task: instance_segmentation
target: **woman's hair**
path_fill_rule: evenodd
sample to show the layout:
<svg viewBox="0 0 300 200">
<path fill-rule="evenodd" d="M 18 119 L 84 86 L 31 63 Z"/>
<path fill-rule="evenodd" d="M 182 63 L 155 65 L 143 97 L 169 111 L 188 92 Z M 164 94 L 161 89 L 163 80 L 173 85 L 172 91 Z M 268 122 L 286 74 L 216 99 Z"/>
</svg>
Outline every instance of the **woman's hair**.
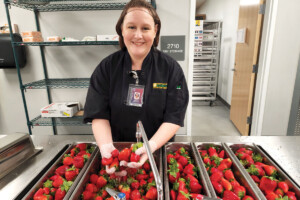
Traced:
<svg viewBox="0 0 300 200">
<path fill-rule="evenodd" d="M 122 30 L 121 28 L 125 17 L 129 9 L 134 7 L 143 8 L 147 9 L 153 18 L 154 20 L 154 24 L 157 25 L 157 30 L 156 35 L 154 39 L 153 46 L 156 47 L 158 46 L 160 33 L 161 25 L 160 19 L 154 8 L 153 8 L 151 4 L 144 0 L 132 0 L 126 4 L 122 12 L 116 25 L 116 31 L 119 36 L 119 42 L 121 49 L 126 48 L 123 38 L 122 34 Z"/>
</svg>

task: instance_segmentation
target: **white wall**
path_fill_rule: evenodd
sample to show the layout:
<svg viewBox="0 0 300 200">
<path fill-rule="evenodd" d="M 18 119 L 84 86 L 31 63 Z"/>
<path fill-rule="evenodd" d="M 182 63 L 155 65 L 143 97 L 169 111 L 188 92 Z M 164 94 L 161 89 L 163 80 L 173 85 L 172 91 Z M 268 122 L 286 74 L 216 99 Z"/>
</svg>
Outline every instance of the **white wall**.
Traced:
<svg viewBox="0 0 300 200">
<path fill-rule="evenodd" d="M 300 14 L 299 10 L 300 4 L 300 0 L 292 0 L 287 3 L 283 1 L 278 1 L 278 11 L 276 21 L 275 33 L 274 37 L 269 78 L 267 87 L 267 91 L 262 127 L 262 135 L 286 135 L 287 131 L 293 94 L 298 63 L 300 56 L 300 28 L 299 24 Z"/>
<path fill-rule="evenodd" d="M 78 12 L 49 12 L 40 14 L 40 22 L 42 33 L 44 38 L 51 35 L 66 36 L 81 39 L 85 36 L 92 36 L 98 34 L 115 34 L 115 24 L 121 12 L 122 11 L 82 11 Z M 118 46 L 69 46 L 64 47 L 45 47 L 45 52 L 49 78 L 58 78 L 89 77 L 98 63 L 105 57 L 119 48 Z M 0 134 L 7 134 L 19 132 L 24 133 L 28 133 L 25 115 L 16 69 L 0 69 Z M 179 61 L 187 77 L 188 65 L 189 15 L 189 4 L 184 0 L 169 0 L 157 0 L 157 11 L 161 19 L 162 23 L 161 35 L 186 35 L 186 48 L 185 61 Z M 26 67 L 21 69 L 22 75 L 23 83 L 27 83 L 33 81 L 43 79 L 43 75 L 39 47 L 27 47 L 28 61 Z M 45 90 L 27 90 L 26 97 L 30 118 L 31 119 L 39 115 L 40 108 L 48 104 L 47 99 L 47 95 Z M 14 7 L 11 8 L 11 18 L 12 22 L 18 24 L 20 31 L 36 30 L 33 12 Z M 80 101 L 84 106 L 87 89 L 54 89 L 52 92 L 53 101 Z M 58 134 L 80 134 L 91 133 L 91 127 L 79 127 L 58 127 Z M 33 127 L 33 134 L 52 134 L 52 127 Z M 0 4 L 0 24 L 7 23 L 5 8 L 2 0 Z M 181 128 L 178 134 L 186 134 L 186 126 Z M 172 3 L 172 9 L 169 8 Z"/>
<path fill-rule="evenodd" d="M 239 7 L 239 0 L 228 0 L 224 1 L 216 0 L 207 0 L 200 8 L 200 9 L 196 11 L 196 14 L 206 14 L 206 19 L 211 21 L 215 20 L 216 21 L 223 21 L 223 26 L 221 42 L 221 48 L 219 73 L 218 82 L 218 89 L 217 94 L 221 97 L 230 105 L 231 103 L 232 86 L 233 78 L 233 72 L 232 70 L 234 67 L 236 43 L 236 33 L 238 25 Z"/>
</svg>

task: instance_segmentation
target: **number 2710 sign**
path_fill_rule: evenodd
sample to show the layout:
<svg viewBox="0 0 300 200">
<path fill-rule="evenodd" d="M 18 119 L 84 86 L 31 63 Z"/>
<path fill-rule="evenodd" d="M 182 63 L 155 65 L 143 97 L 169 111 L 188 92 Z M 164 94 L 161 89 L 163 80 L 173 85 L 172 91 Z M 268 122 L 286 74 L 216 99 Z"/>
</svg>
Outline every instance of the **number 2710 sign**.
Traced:
<svg viewBox="0 0 300 200">
<path fill-rule="evenodd" d="M 161 36 L 161 51 L 169 55 L 178 61 L 183 61 L 185 57 L 185 36 Z"/>
</svg>

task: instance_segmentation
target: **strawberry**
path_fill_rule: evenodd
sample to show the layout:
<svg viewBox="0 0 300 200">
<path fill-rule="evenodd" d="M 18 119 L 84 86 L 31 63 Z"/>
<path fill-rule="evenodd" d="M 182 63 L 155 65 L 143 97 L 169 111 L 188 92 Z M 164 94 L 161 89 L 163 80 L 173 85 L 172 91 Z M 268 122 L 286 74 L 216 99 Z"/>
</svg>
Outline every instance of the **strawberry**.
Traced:
<svg viewBox="0 0 300 200">
<path fill-rule="evenodd" d="M 255 175 L 251 175 L 251 177 L 256 183 L 260 183 L 260 179 L 256 176 Z"/>
<path fill-rule="evenodd" d="M 252 156 L 253 152 L 251 149 L 246 149 L 245 152 L 247 154 L 251 156 Z"/>
<path fill-rule="evenodd" d="M 288 191 L 286 194 L 287 197 L 292 200 L 297 200 L 297 199 L 294 192 L 292 192 Z"/>
<path fill-rule="evenodd" d="M 140 199 L 141 198 L 141 194 L 140 194 L 139 190 L 136 189 L 132 191 L 130 195 L 130 199 Z"/>
<path fill-rule="evenodd" d="M 180 155 L 177 161 L 184 167 L 188 164 L 188 159 L 184 156 L 181 155 L 181 157 Z"/>
<path fill-rule="evenodd" d="M 254 200 L 253 197 L 247 195 L 243 197 L 242 200 Z"/>
<path fill-rule="evenodd" d="M 219 158 L 224 158 L 225 154 L 225 151 L 223 150 L 219 152 L 218 155 Z"/>
<path fill-rule="evenodd" d="M 43 195 L 44 194 L 44 190 L 41 188 L 38 189 L 40 190 L 36 190 L 38 191 L 34 194 L 34 200 L 38 198 L 38 197 Z"/>
<path fill-rule="evenodd" d="M 248 155 L 249 157 L 249 155 L 243 152 L 239 152 L 241 153 L 237 153 L 236 156 L 241 160 L 245 160 Z"/>
<path fill-rule="evenodd" d="M 177 196 L 176 192 L 172 189 L 170 192 L 170 194 L 171 200 L 176 200 L 176 196 Z"/>
<path fill-rule="evenodd" d="M 115 167 L 116 171 L 119 169 L 119 162 L 118 158 L 114 158 L 112 163 L 110 164 L 109 168 Z"/>
<path fill-rule="evenodd" d="M 114 158 L 118 157 L 119 153 L 120 152 L 116 149 L 112 151 L 111 154 L 113 158 Z"/>
<path fill-rule="evenodd" d="M 85 190 L 82 194 L 82 199 L 85 200 L 92 200 L 93 198 L 93 193 L 91 191 Z"/>
<path fill-rule="evenodd" d="M 63 164 L 67 166 L 74 164 L 73 163 L 73 158 L 71 157 L 65 157 L 63 160 Z"/>
<path fill-rule="evenodd" d="M 175 157 L 170 151 L 167 156 L 167 163 L 170 164 L 171 164 L 172 160 L 175 160 Z"/>
<path fill-rule="evenodd" d="M 251 174 L 252 175 L 260 176 L 264 176 L 265 174 L 265 173 L 261 166 L 257 165 L 251 165 L 247 170 L 247 172 Z"/>
<path fill-rule="evenodd" d="M 287 185 L 288 184 L 282 181 L 280 182 L 278 182 L 278 188 L 282 189 L 284 193 L 287 193 L 289 189 L 289 186 Z"/>
<path fill-rule="evenodd" d="M 233 174 L 232 170 L 226 170 L 224 173 L 224 177 L 229 181 L 235 180 L 235 178 Z"/>
<path fill-rule="evenodd" d="M 247 155 L 245 159 L 247 162 L 247 166 L 249 166 L 253 164 L 254 164 L 254 162 L 251 156 L 249 155 Z"/>
<path fill-rule="evenodd" d="M 197 171 L 196 167 L 192 164 L 188 164 L 184 169 L 183 172 L 186 174 L 190 174 L 194 176 L 197 176 Z"/>
<path fill-rule="evenodd" d="M 223 163 L 219 165 L 217 169 L 221 171 L 225 171 L 223 170 L 228 169 L 228 167 L 225 163 Z"/>
<path fill-rule="evenodd" d="M 137 176 L 136 174 L 136 179 L 140 181 L 143 180 L 150 178 L 149 177 L 149 175 L 145 174 L 138 174 Z"/>
<path fill-rule="evenodd" d="M 205 197 L 203 195 L 199 194 L 192 193 L 191 192 L 190 197 L 192 197 L 192 200 L 201 200 Z"/>
<path fill-rule="evenodd" d="M 267 176 L 271 176 L 275 177 L 277 175 L 277 171 L 275 167 L 268 165 L 264 165 L 263 168 L 264 169 Z"/>
<path fill-rule="evenodd" d="M 99 176 L 98 180 L 97 178 L 97 183 L 96 184 L 98 188 L 100 188 L 104 187 L 107 183 L 107 179 L 103 176 Z"/>
<path fill-rule="evenodd" d="M 190 200 L 190 198 L 188 197 L 191 195 L 187 192 L 188 193 L 181 191 L 180 192 L 179 190 L 178 195 L 176 200 Z"/>
<path fill-rule="evenodd" d="M 204 156 L 203 161 L 205 164 L 209 164 L 210 166 L 211 162 L 211 161 L 209 157 L 205 157 Z"/>
<path fill-rule="evenodd" d="M 122 184 L 118 186 L 119 191 L 125 194 L 126 195 L 126 199 L 129 199 L 130 197 L 131 190 L 129 186 L 130 185 L 124 184 Z"/>
<path fill-rule="evenodd" d="M 220 183 L 223 187 L 225 190 L 232 190 L 232 186 L 231 183 L 227 180 L 223 178 L 221 178 Z"/>
<path fill-rule="evenodd" d="M 51 188 L 50 190 L 50 194 L 53 196 L 55 196 L 55 194 L 57 190 L 56 188 Z"/>
<path fill-rule="evenodd" d="M 74 156 L 73 163 L 75 167 L 80 169 L 83 168 L 84 164 L 84 158 L 80 156 L 76 156 L 75 158 Z"/>
<path fill-rule="evenodd" d="M 93 193 L 96 193 L 98 190 L 97 186 L 95 184 L 89 183 L 86 185 L 85 191 L 89 191 Z"/>
<path fill-rule="evenodd" d="M 113 157 L 109 157 L 111 158 L 103 158 L 101 159 L 101 163 L 103 166 L 110 165 L 113 161 Z"/>
<path fill-rule="evenodd" d="M 95 200 L 102 200 L 104 199 L 100 196 L 96 196 Z"/>
<path fill-rule="evenodd" d="M 211 181 L 213 186 L 215 190 L 218 194 L 222 194 L 224 190 L 223 186 L 219 183 L 215 181 Z"/>
<path fill-rule="evenodd" d="M 53 181 L 52 181 L 48 179 L 48 180 L 43 183 L 43 186 L 46 188 L 52 188 L 52 185 Z"/>
<path fill-rule="evenodd" d="M 229 158 L 225 158 L 227 159 L 223 159 L 220 163 L 220 166 L 222 164 L 226 164 L 227 168 L 231 168 L 232 162 L 233 161 Z"/>
<path fill-rule="evenodd" d="M 140 158 L 140 156 L 136 154 L 133 152 L 132 152 L 130 156 L 130 162 L 139 162 Z"/>
<path fill-rule="evenodd" d="M 77 171 L 73 165 L 72 167 L 68 169 L 65 173 L 65 177 L 67 181 L 73 181 L 76 177 L 78 175 Z"/>
<path fill-rule="evenodd" d="M 144 168 L 146 172 L 147 170 L 147 172 L 151 170 L 151 167 L 149 161 L 147 160 L 143 165 L 143 170 Z"/>
<path fill-rule="evenodd" d="M 135 181 L 130 184 L 131 188 L 137 190 L 138 189 L 140 185 L 138 181 L 135 180 Z"/>
<path fill-rule="evenodd" d="M 98 176 L 97 174 L 91 174 L 90 177 L 90 179 L 89 179 L 91 183 L 96 184 L 97 184 Z"/>
<path fill-rule="evenodd" d="M 199 181 L 195 182 L 197 181 L 190 181 L 189 184 L 190 192 L 195 193 L 200 193 L 202 188 L 202 186 L 197 182 Z"/>
<path fill-rule="evenodd" d="M 277 188 L 274 193 L 278 195 L 279 196 L 284 196 L 284 193 L 282 189 L 278 188 Z"/>
<path fill-rule="evenodd" d="M 43 188 L 44 194 L 48 195 L 50 192 L 50 188 L 46 187 Z"/>
<path fill-rule="evenodd" d="M 141 188 L 145 188 L 147 186 L 147 182 L 143 179 L 139 181 L 140 187 Z"/>
<path fill-rule="evenodd" d="M 81 144 L 77 144 L 76 147 L 80 149 L 80 151 L 83 151 L 87 149 L 87 144 L 85 143 L 79 143 Z"/>
<path fill-rule="evenodd" d="M 131 151 L 129 148 L 125 148 L 119 153 L 118 157 L 119 161 L 125 160 L 124 161 L 128 162 L 130 157 Z"/>
<path fill-rule="evenodd" d="M 236 186 L 233 191 L 239 198 L 243 198 L 245 196 L 246 192 L 246 191 L 245 187 L 241 186 Z"/>
<path fill-rule="evenodd" d="M 276 189 L 277 185 L 276 179 L 275 179 L 272 177 L 268 177 L 264 176 L 263 178 L 262 176 L 259 187 L 262 191 L 272 191 L 272 192 Z"/>
<path fill-rule="evenodd" d="M 58 188 L 55 194 L 55 200 L 63 200 L 64 196 L 66 195 L 66 191 L 61 188 Z"/>
<path fill-rule="evenodd" d="M 223 173 L 221 171 L 217 171 L 211 175 L 210 178 L 211 181 L 219 182 L 223 176 Z"/>
<path fill-rule="evenodd" d="M 240 200 L 240 199 L 236 194 L 231 191 L 227 190 L 225 190 L 223 196 L 223 200 Z"/>
<path fill-rule="evenodd" d="M 215 157 L 213 156 L 218 157 L 218 154 L 215 148 L 216 147 L 209 147 L 208 149 L 208 153 L 210 157 Z"/>
<path fill-rule="evenodd" d="M 207 150 L 198 150 L 202 158 L 203 158 L 207 155 L 208 157 Z"/>
<path fill-rule="evenodd" d="M 76 147 L 75 147 L 72 149 L 71 149 L 70 153 L 71 151 L 70 156 L 73 157 L 79 153 L 80 152 L 80 148 Z"/>
<path fill-rule="evenodd" d="M 70 166 L 64 165 L 63 165 L 59 167 L 55 170 L 55 174 L 60 176 L 64 176 L 64 175 L 66 171 L 69 167 Z"/>
<path fill-rule="evenodd" d="M 199 182 L 198 179 L 193 176 L 189 174 L 187 174 L 185 178 L 188 182 L 188 180 L 192 181 Z"/>
<path fill-rule="evenodd" d="M 269 193 L 265 196 L 267 200 L 276 200 L 280 197 L 278 195 L 273 192 L 267 192 Z"/>
<path fill-rule="evenodd" d="M 257 154 L 253 153 L 252 158 L 254 162 L 262 162 L 263 160 L 262 156 L 260 155 L 262 154 Z"/>
<path fill-rule="evenodd" d="M 53 181 L 52 185 L 54 185 L 52 186 L 58 188 L 62 185 L 64 181 L 62 177 L 60 176 L 56 177 L 57 178 Z"/>
<path fill-rule="evenodd" d="M 244 152 L 245 153 L 246 152 L 246 148 L 242 147 L 243 148 L 239 148 L 236 152 L 237 153 Z"/>
<path fill-rule="evenodd" d="M 232 185 L 233 189 L 238 186 L 240 186 L 239 182 L 235 180 L 231 180 L 233 181 L 230 181 L 231 185 Z"/>
</svg>

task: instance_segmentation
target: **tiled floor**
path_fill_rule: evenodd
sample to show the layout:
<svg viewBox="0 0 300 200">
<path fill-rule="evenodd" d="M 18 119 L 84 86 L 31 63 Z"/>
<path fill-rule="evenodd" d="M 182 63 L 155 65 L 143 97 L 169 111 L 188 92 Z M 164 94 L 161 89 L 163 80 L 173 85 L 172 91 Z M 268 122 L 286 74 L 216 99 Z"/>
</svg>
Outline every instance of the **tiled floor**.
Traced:
<svg viewBox="0 0 300 200">
<path fill-rule="evenodd" d="M 229 118 L 230 114 L 230 111 L 228 107 L 224 106 L 220 101 L 216 101 L 212 107 L 208 105 L 205 103 L 193 102 L 192 111 L 192 136 L 240 136 L 240 134 L 233 124 L 230 120 Z"/>
</svg>

